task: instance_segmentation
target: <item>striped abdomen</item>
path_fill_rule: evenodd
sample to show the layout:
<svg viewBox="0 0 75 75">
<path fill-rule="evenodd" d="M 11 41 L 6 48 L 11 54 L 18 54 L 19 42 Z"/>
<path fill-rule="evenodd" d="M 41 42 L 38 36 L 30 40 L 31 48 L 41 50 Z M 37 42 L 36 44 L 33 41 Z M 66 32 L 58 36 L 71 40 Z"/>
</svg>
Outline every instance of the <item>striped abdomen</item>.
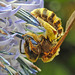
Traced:
<svg viewBox="0 0 75 75">
<path fill-rule="evenodd" d="M 57 30 L 58 34 L 61 34 L 63 31 L 63 29 L 61 25 L 61 19 L 57 17 L 55 13 L 53 11 L 49 11 L 49 10 L 44 8 L 40 8 L 38 9 L 34 9 L 31 13 L 33 16 L 42 18 L 44 20 L 50 24 L 51 25 Z"/>
</svg>

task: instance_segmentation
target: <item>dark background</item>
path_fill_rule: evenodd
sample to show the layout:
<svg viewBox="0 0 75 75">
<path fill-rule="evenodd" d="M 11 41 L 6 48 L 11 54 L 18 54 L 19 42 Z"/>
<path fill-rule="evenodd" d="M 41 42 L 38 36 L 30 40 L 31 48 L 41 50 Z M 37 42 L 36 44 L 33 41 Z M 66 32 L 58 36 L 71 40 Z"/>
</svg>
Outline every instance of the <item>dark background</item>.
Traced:
<svg viewBox="0 0 75 75">
<path fill-rule="evenodd" d="M 35 64 L 43 70 L 37 75 L 75 75 L 75 21 L 71 30 L 65 40 L 61 46 L 61 48 L 59 56 L 55 57 L 56 58 L 52 61 L 48 63 L 44 63 L 40 60 L 38 60 Z M 45 2 L 44 1 L 45 8 L 46 8 L 55 12 L 57 15 L 58 16 L 61 18 L 63 27 L 65 28 L 66 22 L 71 14 L 75 9 L 75 0 L 44 0 Z"/>
</svg>

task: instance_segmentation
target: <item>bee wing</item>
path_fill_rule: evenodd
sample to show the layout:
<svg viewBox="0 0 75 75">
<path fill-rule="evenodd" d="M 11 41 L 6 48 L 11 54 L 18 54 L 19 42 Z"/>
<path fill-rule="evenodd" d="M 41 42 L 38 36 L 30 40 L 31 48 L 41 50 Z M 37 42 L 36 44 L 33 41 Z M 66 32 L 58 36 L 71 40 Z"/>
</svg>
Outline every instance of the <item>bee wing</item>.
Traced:
<svg viewBox="0 0 75 75">
<path fill-rule="evenodd" d="M 69 32 L 69 30 L 70 30 L 75 20 L 75 11 L 72 14 L 68 20 L 66 24 L 66 30 L 63 36 L 61 37 L 61 39 L 58 41 L 57 45 L 52 49 L 52 54 L 54 54 L 53 57 L 55 57 L 56 55 L 58 55 L 59 52 L 59 48 L 63 42 Z M 53 58 L 48 59 L 47 57 L 42 60 L 45 62 L 49 60 L 49 61 L 54 58 Z M 55 52 L 56 54 L 54 54 Z M 47 60 L 46 59 L 47 59 Z M 46 60 L 46 61 L 45 61 Z"/>
<path fill-rule="evenodd" d="M 66 30 L 64 34 L 58 42 L 57 45 L 53 48 L 53 52 L 54 50 L 56 53 L 57 50 L 61 45 L 65 39 L 71 28 L 75 20 L 75 11 L 74 11 L 69 19 L 66 24 Z"/>
<path fill-rule="evenodd" d="M 74 22 L 75 18 L 75 10 L 67 21 L 66 25 L 66 29 L 64 30 L 68 30 L 69 26 Z"/>
</svg>

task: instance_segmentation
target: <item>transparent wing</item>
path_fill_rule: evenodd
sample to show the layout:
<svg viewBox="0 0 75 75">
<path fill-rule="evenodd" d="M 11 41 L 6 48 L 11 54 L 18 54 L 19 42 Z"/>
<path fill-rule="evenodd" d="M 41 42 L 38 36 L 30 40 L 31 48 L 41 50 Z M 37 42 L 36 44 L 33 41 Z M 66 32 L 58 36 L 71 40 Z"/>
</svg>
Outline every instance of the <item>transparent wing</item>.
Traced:
<svg viewBox="0 0 75 75">
<path fill-rule="evenodd" d="M 57 45 L 53 48 L 54 49 L 52 50 L 56 52 L 61 45 L 65 39 L 71 28 L 75 20 L 75 11 L 74 11 L 69 19 L 66 24 L 66 30 L 64 34 L 58 42 Z"/>
<path fill-rule="evenodd" d="M 73 25 L 72 24 L 75 20 L 75 10 L 67 21 L 66 26 L 65 32 L 67 29 L 68 31 L 68 27 L 70 29 L 71 26 L 69 25 Z"/>
</svg>

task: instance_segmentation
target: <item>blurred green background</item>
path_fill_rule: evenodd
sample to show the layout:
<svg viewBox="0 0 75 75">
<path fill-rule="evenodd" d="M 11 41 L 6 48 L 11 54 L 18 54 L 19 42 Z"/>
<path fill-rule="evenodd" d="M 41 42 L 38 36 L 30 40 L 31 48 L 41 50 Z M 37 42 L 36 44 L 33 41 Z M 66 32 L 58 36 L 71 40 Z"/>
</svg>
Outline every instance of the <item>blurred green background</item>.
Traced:
<svg viewBox="0 0 75 75">
<path fill-rule="evenodd" d="M 55 57 L 56 58 L 52 61 L 48 63 L 44 63 L 40 60 L 38 60 L 35 64 L 43 70 L 39 73 L 37 74 L 40 75 L 75 75 L 75 21 L 74 24 L 71 30 L 65 40 L 61 46 L 61 50 L 59 56 Z M 45 2 L 44 1 L 45 8 L 46 8 L 55 12 L 57 15 L 58 16 L 61 18 L 63 27 L 65 28 L 65 26 L 66 22 L 71 14 L 75 9 L 75 0 L 44 0 Z"/>
</svg>

